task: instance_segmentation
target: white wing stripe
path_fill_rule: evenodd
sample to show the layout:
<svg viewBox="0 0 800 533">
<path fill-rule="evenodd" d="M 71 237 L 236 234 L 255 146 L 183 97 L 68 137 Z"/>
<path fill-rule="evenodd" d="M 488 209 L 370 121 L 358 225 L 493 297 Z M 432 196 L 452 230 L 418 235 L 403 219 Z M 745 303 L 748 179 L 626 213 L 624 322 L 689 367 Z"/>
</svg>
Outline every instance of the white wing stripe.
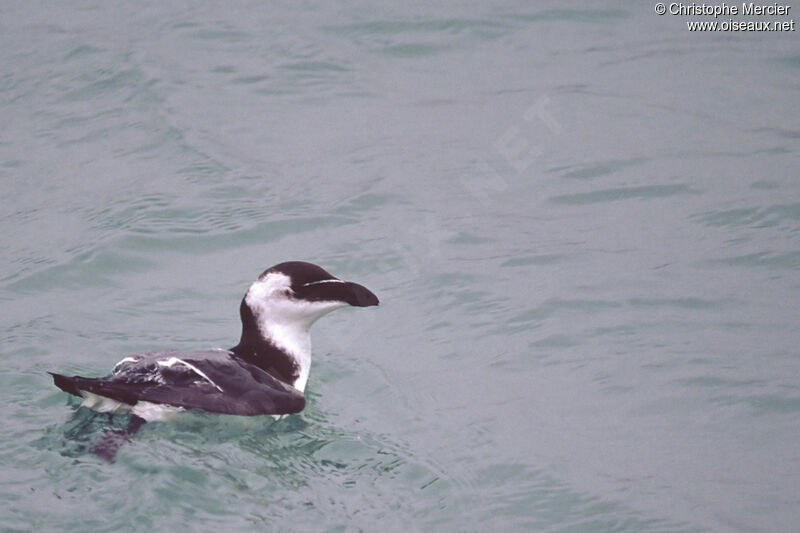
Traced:
<svg viewBox="0 0 800 533">
<path fill-rule="evenodd" d="M 303 284 L 303 287 L 319 284 L 324 283 L 346 283 L 342 280 L 338 279 L 329 279 L 325 280 L 322 280 L 310 282 Z"/>
<path fill-rule="evenodd" d="M 127 363 L 135 362 L 138 360 L 134 357 L 128 356 L 122 359 L 118 362 L 117 362 L 112 371 L 112 373 L 116 373 L 119 368 L 120 367 Z"/>
<path fill-rule="evenodd" d="M 171 367 L 176 364 L 180 364 L 184 365 L 189 368 L 193 371 L 211 384 L 221 392 L 224 392 L 222 388 L 220 387 L 203 372 L 195 366 L 187 362 L 176 357 L 172 357 L 165 361 L 158 361 L 159 366 Z"/>
</svg>

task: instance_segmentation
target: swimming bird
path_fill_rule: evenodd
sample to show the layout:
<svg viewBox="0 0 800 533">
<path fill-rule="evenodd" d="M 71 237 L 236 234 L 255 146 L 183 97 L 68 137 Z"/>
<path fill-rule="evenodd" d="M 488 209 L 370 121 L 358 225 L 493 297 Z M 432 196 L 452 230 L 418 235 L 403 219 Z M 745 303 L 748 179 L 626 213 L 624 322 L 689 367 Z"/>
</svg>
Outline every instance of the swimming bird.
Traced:
<svg viewBox="0 0 800 533">
<path fill-rule="evenodd" d="M 240 305 L 242 328 L 239 343 L 231 348 L 189 352 L 171 350 L 140 353 L 124 356 L 107 377 L 91 378 L 52 373 L 55 385 L 64 391 L 83 398 L 82 405 L 99 412 L 131 412 L 131 417 L 126 430 L 109 432 L 95 448 L 95 452 L 110 462 L 120 445 L 128 440 L 146 422 L 167 419 L 173 414 L 187 409 L 234 415 L 286 415 L 299 412 L 305 407 L 304 391 L 308 381 L 311 361 L 310 326 L 323 315 L 346 306 L 366 307 L 379 305 L 379 299 L 364 286 L 337 278 L 319 266 L 302 261 L 291 261 L 278 264 L 266 270 L 251 284 Z"/>
</svg>

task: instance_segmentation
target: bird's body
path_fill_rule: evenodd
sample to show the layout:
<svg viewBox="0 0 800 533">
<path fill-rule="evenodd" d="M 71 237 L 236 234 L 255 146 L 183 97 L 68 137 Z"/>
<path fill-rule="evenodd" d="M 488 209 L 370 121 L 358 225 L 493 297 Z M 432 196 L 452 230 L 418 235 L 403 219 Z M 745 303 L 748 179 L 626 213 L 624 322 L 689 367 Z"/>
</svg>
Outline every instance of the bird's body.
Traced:
<svg viewBox="0 0 800 533">
<path fill-rule="evenodd" d="M 103 378 L 66 377 L 55 375 L 55 384 L 68 392 L 84 398 L 83 405 L 100 412 L 129 412 L 148 421 L 164 420 L 174 413 L 187 409 L 198 409 L 210 412 L 236 415 L 289 414 L 301 411 L 305 404 L 303 392 L 256 365 L 239 358 L 235 353 L 227 350 L 210 350 L 197 352 L 157 351 L 127 356 L 118 363 L 111 375 Z"/>
<path fill-rule="evenodd" d="M 157 351 L 128 355 L 118 362 L 110 375 L 102 378 L 70 377 L 53 373 L 55 384 L 64 391 L 83 398 L 83 405 L 101 412 L 129 411 L 135 416 L 131 424 L 137 429 L 145 421 L 162 420 L 172 413 L 188 409 L 235 415 L 285 415 L 301 411 L 305 405 L 304 392 L 309 375 L 311 358 L 310 326 L 321 316 L 341 307 L 378 305 L 378 298 L 363 286 L 336 278 L 320 267 L 306 262 L 286 262 L 265 270 L 244 295 L 240 308 L 242 331 L 239 344 L 227 350 L 220 349 L 194 352 Z"/>
</svg>

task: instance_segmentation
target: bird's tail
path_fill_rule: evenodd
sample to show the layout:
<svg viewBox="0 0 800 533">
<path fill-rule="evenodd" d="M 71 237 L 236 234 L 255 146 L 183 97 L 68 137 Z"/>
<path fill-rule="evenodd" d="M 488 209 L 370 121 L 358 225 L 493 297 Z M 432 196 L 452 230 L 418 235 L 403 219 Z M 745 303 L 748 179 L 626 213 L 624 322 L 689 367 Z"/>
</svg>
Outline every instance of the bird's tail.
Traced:
<svg viewBox="0 0 800 533">
<path fill-rule="evenodd" d="M 56 386 L 68 393 L 80 397 L 84 397 L 83 391 L 94 393 L 125 403 L 136 404 L 136 394 L 126 388 L 114 387 L 113 383 L 101 378 L 86 378 L 78 376 L 66 376 L 50 372 Z M 113 461 L 120 447 L 131 440 L 131 438 L 144 424 L 146 420 L 136 415 L 132 415 L 126 428 L 121 430 L 107 430 L 98 443 L 94 446 L 93 451 L 97 456 L 110 463 Z"/>
<path fill-rule="evenodd" d="M 76 382 L 77 379 L 84 379 L 77 376 L 70 377 L 51 372 L 47 372 L 53 377 L 55 385 L 63 391 L 76 396 L 82 396 Z"/>
</svg>

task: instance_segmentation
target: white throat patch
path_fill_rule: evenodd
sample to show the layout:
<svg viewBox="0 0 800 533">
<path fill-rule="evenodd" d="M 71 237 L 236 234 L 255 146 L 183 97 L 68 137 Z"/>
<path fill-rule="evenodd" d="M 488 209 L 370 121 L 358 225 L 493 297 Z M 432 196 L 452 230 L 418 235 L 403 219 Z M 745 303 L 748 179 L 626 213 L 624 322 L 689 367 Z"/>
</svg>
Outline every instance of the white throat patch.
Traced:
<svg viewBox="0 0 800 533">
<path fill-rule="evenodd" d="M 308 301 L 294 298 L 291 291 L 291 279 L 283 273 L 272 272 L 252 284 L 245 297 L 245 301 L 252 311 L 262 336 L 293 357 L 299 369 L 299 376 L 292 385 L 300 391 L 304 390 L 309 376 L 311 360 L 311 347 L 310 328 L 317 319 L 331 311 L 349 305 L 345 302 L 333 301 Z M 323 280 L 328 283 L 333 280 Z"/>
</svg>

